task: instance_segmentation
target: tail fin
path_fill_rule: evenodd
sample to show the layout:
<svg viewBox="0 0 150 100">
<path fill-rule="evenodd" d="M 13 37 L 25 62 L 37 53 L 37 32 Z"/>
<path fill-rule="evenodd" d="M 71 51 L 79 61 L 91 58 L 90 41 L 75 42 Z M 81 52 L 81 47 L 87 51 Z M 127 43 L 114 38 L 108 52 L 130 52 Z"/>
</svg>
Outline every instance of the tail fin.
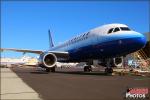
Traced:
<svg viewBox="0 0 150 100">
<path fill-rule="evenodd" d="M 54 46 L 51 33 L 49 29 L 48 31 L 49 37 L 49 41 L 50 45 L 49 43 L 50 48 L 54 47 Z"/>
</svg>

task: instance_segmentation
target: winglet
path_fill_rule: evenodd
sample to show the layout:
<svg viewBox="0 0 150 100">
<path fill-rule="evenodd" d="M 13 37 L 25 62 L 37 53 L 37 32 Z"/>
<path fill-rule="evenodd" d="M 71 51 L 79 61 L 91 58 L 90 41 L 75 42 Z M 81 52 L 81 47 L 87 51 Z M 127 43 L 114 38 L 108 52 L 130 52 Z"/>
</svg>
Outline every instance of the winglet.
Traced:
<svg viewBox="0 0 150 100">
<path fill-rule="evenodd" d="M 52 38 L 51 32 L 52 31 L 48 30 L 49 37 L 49 41 L 50 45 L 49 43 L 50 47 L 50 48 L 54 47 L 53 41 Z"/>
</svg>

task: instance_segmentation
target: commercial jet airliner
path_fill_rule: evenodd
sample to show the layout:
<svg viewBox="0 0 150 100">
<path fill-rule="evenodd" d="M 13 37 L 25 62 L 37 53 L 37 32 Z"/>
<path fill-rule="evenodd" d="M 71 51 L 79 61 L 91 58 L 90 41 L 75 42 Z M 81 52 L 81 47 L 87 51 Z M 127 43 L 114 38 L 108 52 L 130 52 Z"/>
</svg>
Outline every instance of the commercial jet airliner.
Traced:
<svg viewBox="0 0 150 100">
<path fill-rule="evenodd" d="M 57 46 L 53 46 L 53 42 L 51 42 L 51 47 L 50 49 L 46 51 L 36 50 L 20 49 L 8 48 L 3 48 L 1 49 L 2 51 L 7 50 L 11 50 L 11 51 L 34 53 L 39 54 L 39 66 L 46 69 L 47 72 L 55 72 L 56 62 L 87 62 L 88 66 L 85 66 L 84 71 L 90 71 L 92 70 L 90 65 L 93 64 L 90 62 L 94 59 L 97 59 L 103 61 L 107 61 L 108 65 L 105 71 L 108 73 L 112 73 L 113 69 L 110 65 L 110 60 L 108 59 L 113 59 L 119 57 L 125 56 L 130 53 L 134 52 L 144 47 L 146 43 L 146 39 L 145 38 L 142 34 L 132 30 L 127 25 L 121 24 L 108 24 L 93 29 L 80 35 L 73 38 Z"/>
</svg>

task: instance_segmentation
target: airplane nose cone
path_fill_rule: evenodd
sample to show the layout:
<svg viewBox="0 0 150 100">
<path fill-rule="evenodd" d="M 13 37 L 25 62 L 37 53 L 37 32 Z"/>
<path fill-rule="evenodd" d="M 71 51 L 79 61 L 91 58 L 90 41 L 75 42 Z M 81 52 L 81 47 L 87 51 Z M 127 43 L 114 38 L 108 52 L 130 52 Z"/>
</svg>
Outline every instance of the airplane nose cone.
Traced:
<svg viewBox="0 0 150 100">
<path fill-rule="evenodd" d="M 120 53 L 125 55 L 130 53 L 135 52 L 141 49 L 145 46 L 147 41 L 146 40 L 145 36 L 143 34 L 137 33 L 130 33 L 128 37 L 130 37 L 123 40 L 117 42 L 121 45 L 119 46 L 118 46 Z"/>
<path fill-rule="evenodd" d="M 138 46 L 136 47 L 140 49 L 143 48 L 146 44 L 146 40 L 145 36 L 141 34 L 142 35 L 136 38 L 135 39 L 135 45 Z"/>
</svg>

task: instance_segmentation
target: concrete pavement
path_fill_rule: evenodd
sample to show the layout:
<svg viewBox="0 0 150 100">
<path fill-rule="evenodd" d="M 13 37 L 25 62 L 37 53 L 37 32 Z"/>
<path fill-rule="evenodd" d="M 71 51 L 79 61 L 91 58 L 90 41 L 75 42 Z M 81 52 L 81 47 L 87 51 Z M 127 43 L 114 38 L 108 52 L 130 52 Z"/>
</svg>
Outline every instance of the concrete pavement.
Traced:
<svg viewBox="0 0 150 100">
<path fill-rule="evenodd" d="M 2 68 L 0 69 L 1 71 L 1 90 L 0 94 L 1 96 L 1 100 L 12 99 L 37 99 L 41 100 L 41 98 L 40 98 L 38 93 L 36 92 L 30 87 L 21 80 L 23 79 L 21 79 L 12 71 L 8 68 Z"/>
</svg>

